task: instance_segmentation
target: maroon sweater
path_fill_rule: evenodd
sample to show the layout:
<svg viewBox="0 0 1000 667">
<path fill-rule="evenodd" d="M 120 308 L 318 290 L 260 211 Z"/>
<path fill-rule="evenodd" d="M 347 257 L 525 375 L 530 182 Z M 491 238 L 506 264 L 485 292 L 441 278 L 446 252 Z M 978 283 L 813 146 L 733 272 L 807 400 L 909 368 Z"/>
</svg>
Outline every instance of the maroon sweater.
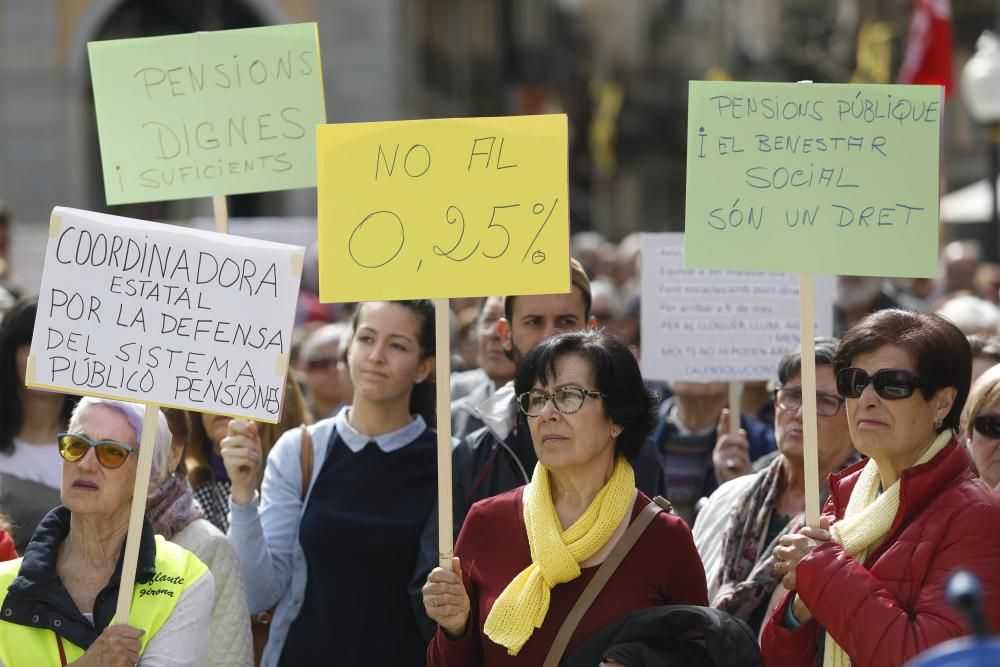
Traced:
<svg viewBox="0 0 1000 667">
<path fill-rule="evenodd" d="M 461 558 L 464 582 L 470 598 L 469 630 L 461 640 L 450 641 L 439 628 L 428 650 L 429 667 L 524 666 L 537 667 L 542 664 L 550 646 L 568 613 L 600 566 L 583 568 L 581 577 L 552 589 L 549 609 L 542 626 L 534 631 L 517 656 L 508 656 L 506 648 L 491 641 L 483 632 L 485 620 L 495 601 L 513 578 L 531 563 L 530 550 L 523 522 L 522 487 L 482 501 L 473 506 L 463 526 L 454 553 Z M 607 624 L 634 611 L 666 604 L 707 605 L 707 590 L 704 569 L 687 525 L 679 517 L 661 513 L 646 530 L 626 556 L 578 625 L 568 646 L 566 655 Z M 650 500 L 639 491 L 631 518 L 633 522 Z"/>
</svg>

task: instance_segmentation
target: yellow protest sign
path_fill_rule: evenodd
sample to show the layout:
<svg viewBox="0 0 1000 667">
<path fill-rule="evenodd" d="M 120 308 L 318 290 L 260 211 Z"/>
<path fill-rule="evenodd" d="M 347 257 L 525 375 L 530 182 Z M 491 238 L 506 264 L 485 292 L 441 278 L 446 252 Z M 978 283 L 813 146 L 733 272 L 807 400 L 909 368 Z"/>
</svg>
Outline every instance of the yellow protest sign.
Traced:
<svg viewBox="0 0 1000 667">
<path fill-rule="evenodd" d="M 320 299 L 329 302 L 416 298 L 442 298 L 495 295 L 565 293 L 570 290 L 568 231 L 567 123 L 565 114 L 515 117 L 444 119 L 391 122 L 320 125 L 317 132 Z"/>
</svg>

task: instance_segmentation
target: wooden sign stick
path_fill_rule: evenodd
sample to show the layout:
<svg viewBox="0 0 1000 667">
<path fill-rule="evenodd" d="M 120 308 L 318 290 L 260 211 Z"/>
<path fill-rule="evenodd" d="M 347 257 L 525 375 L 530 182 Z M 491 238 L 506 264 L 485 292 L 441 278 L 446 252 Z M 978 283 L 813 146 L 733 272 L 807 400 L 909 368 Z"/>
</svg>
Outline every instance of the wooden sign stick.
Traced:
<svg viewBox="0 0 1000 667">
<path fill-rule="evenodd" d="M 734 435 L 738 433 L 741 426 L 741 407 L 743 387 L 743 382 L 729 382 L 728 387 L 729 425 L 729 433 Z M 736 461 L 731 458 L 727 458 L 724 465 L 731 470 L 736 467 Z"/>
<path fill-rule="evenodd" d="M 452 465 L 450 367 L 450 314 L 449 299 L 434 299 L 435 311 L 436 357 L 436 393 L 438 485 L 439 559 L 439 567 L 451 571 L 454 539 L 453 526 Z"/>
<path fill-rule="evenodd" d="M 214 195 L 212 199 L 213 207 L 213 211 L 215 222 L 215 231 L 224 234 L 229 234 L 229 219 L 226 195 Z"/>
<path fill-rule="evenodd" d="M 138 462 L 129 520 L 115 619 L 116 623 L 128 625 L 135 581 L 139 548 L 143 521 L 145 513 L 152 459 L 154 451 L 159 411 L 159 405 L 147 404 L 145 408 L 142 433 L 139 449 Z"/>
<path fill-rule="evenodd" d="M 818 439 L 817 430 L 816 397 L 815 339 L 814 328 L 814 278 L 812 274 L 800 274 L 799 296 L 800 302 L 800 318 L 801 378 L 804 468 L 805 478 L 805 500 L 806 522 L 808 526 L 818 528 L 820 512 L 819 501 Z"/>
</svg>

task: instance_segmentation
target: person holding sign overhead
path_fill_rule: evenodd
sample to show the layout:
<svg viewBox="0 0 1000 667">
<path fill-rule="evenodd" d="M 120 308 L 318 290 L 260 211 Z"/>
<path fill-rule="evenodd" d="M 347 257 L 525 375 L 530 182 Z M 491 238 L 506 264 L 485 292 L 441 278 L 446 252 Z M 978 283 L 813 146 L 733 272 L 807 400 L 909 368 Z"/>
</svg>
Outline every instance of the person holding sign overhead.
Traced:
<svg viewBox="0 0 1000 667">
<path fill-rule="evenodd" d="M 870 458 L 829 477 L 830 496 L 819 527 L 803 528 L 797 534 L 782 536 L 773 551 L 787 594 L 768 619 L 762 635 L 762 660 L 768 667 L 900 665 L 934 645 L 969 632 L 959 612 L 944 599 L 945 582 L 955 568 L 969 569 L 981 582 L 986 626 L 1000 626 L 1000 496 L 970 473 L 967 454 L 954 437 L 970 386 L 971 352 L 962 331 L 940 316 L 889 309 L 867 316 L 844 335 L 833 362 L 839 393 L 845 398 L 848 424 L 855 447 Z"/>
<path fill-rule="evenodd" d="M 423 665 L 426 643 L 420 636 L 407 594 L 406 584 L 413 571 L 421 531 L 436 497 L 436 434 L 431 427 L 434 423 L 435 317 L 430 300 L 362 302 L 355 314 L 347 359 L 354 390 L 352 403 L 333 417 L 283 435 L 269 454 L 259 497 L 255 487 L 262 453 L 245 422 L 233 421 L 220 449 L 232 484 L 230 537 L 244 565 L 251 614 L 276 606 L 262 666 L 315 664 L 320 659 L 347 665 L 390 665 L 400 667 Z"/>
<path fill-rule="evenodd" d="M 466 435 L 453 451 L 453 535 L 458 536 L 470 507 L 476 502 L 511 490 L 530 482 L 530 473 L 537 461 L 529 430 L 529 423 L 517 403 L 514 382 L 510 381 L 476 406 L 474 412 L 486 425 Z M 503 301 L 504 316 L 497 322 L 497 333 L 508 357 L 517 364 L 542 341 L 561 332 L 593 329 L 594 321 L 590 314 L 591 300 L 590 281 L 581 264 L 576 259 L 570 258 L 571 292 L 563 294 L 550 294 L 506 296 Z M 422 537 L 417 567 L 409 586 L 411 599 L 425 638 L 429 641 L 434 635 L 437 626 L 424 615 L 421 590 L 429 574 L 438 562 L 438 518 L 436 510 L 429 518 Z M 663 476 L 652 443 L 643 443 L 632 465 L 637 476 L 636 486 L 649 496 L 662 493 Z"/>
<path fill-rule="evenodd" d="M 231 484 L 220 452 L 222 440 L 226 437 L 231 420 L 228 416 L 203 412 L 189 412 L 190 436 L 185 456 L 188 479 L 207 519 L 221 531 L 226 532 L 229 527 L 229 497 Z M 280 421 L 275 424 L 255 422 L 253 433 L 259 442 L 264 459 L 280 436 L 288 430 L 312 421 L 303 396 L 290 370 L 286 376 L 285 388 Z"/>
<path fill-rule="evenodd" d="M 0 564 L 0 590 L 6 591 L 0 610 L 0 663 L 5 667 L 41 667 L 65 665 L 112 667 L 140 664 L 201 666 L 206 656 L 214 594 L 214 579 L 205 565 L 185 549 L 154 535 L 148 520 L 143 524 L 129 625 L 116 623 L 115 613 L 144 413 L 143 406 L 114 400 L 85 397 L 75 408 L 67 431 L 57 437 L 63 462 L 62 505 L 49 513 L 40 524 L 21 559 Z M 169 442 L 170 434 L 162 414 L 158 420 L 155 438 Z"/>
<path fill-rule="evenodd" d="M 628 460 L 636 456 L 655 424 L 655 401 L 645 387 L 635 358 L 623 340 L 598 330 L 561 333 L 538 344 L 519 364 L 515 384 L 518 408 L 526 416 L 537 460 L 530 484 L 476 503 L 467 516 L 456 544 L 452 570 L 434 568 L 421 591 L 427 615 L 440 625 L 427 654 L 430 666 L 542 665 L 551 650 L 573 649 L 606 625 L 633 611 L 668 604 L 706 605 L 705 574 L 687 526 L 636 488 L 636 475 Z M 621 562 L 588 608 L 584 607 L 575 630 L 570 624 L 566 645 L 556 638 L 578 599 L 584 597 L 601 564 L 615 563 Z"/>
</svg>

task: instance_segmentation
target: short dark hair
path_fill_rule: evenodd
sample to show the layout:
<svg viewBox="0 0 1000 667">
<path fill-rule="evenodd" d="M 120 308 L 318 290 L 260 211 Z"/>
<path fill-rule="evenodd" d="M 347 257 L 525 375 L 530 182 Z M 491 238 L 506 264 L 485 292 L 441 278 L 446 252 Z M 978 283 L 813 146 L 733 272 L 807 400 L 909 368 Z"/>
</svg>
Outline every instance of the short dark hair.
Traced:
<svg viewBox="0 0 1000 667">
<path fill-rule="evenodd" d="M 888 345 L 896 345 L 911 353 L 915 361 L 915 372 L 921 383 L 920 390 L 925 399 L 929 399 L 939 390 L 946 387 L 955 387 L 957 394 L 951 409 L 938 429 L 938 433 L 958 429 L 960 416 L 970 389 L 972 355 L 966 336 L 952 323 L 941 315 L 886 308 L 866 316 L 844 335 L 834 359 L 834 374 L 850 366 L 856 357 Z"/>
<path fill-rule="evenodd" d="M 543 341 L 533 348 L 518 365 L 515 381 L 516 396 L 529 391 L 537 380 L 545 383 L 555 376 L 557 361 L 568 354 L 577 354 L 589 361 L 593 369 L 597 390 L 604 394 L 605 411 L 612 421 L 624 429 L 616 440 L 616 453 L 622 453 L 630 460 L 636 457 L 642 445 L 652 432 L 657 420 L 656 409 L 657 403 L 645 385 L 637 362 L 626 342 L 619 337 L 601 330 L 587 330 L 560 333 Z"/>
<path fill-rule="evenodd" d="M 589 320 L 592 302 L 592 295 L 591 284 L 588 276 L 581 263 L 577 259 L 570 257 L 571 292 L 574 287 L 580 290 L 584 305 L 584 319 Z M 503 304 L 505 317 L 509 322 L 513 323 L 513 305 L 517 297 L 516 295 L 509 295 L 504 297 Z"/>
<path fill-rule="evenodd" d="M 779 386 L 783 386 L 790 380 L 801 372 L 801 346 L 784 355 L 779 362 L 778 369 L 778 378 Z M 838 344 L 838 339 L 830 337 L 816 337 L 814 342 L 815 350 L 815 367 L 832 365 Z"/>
</svg>

